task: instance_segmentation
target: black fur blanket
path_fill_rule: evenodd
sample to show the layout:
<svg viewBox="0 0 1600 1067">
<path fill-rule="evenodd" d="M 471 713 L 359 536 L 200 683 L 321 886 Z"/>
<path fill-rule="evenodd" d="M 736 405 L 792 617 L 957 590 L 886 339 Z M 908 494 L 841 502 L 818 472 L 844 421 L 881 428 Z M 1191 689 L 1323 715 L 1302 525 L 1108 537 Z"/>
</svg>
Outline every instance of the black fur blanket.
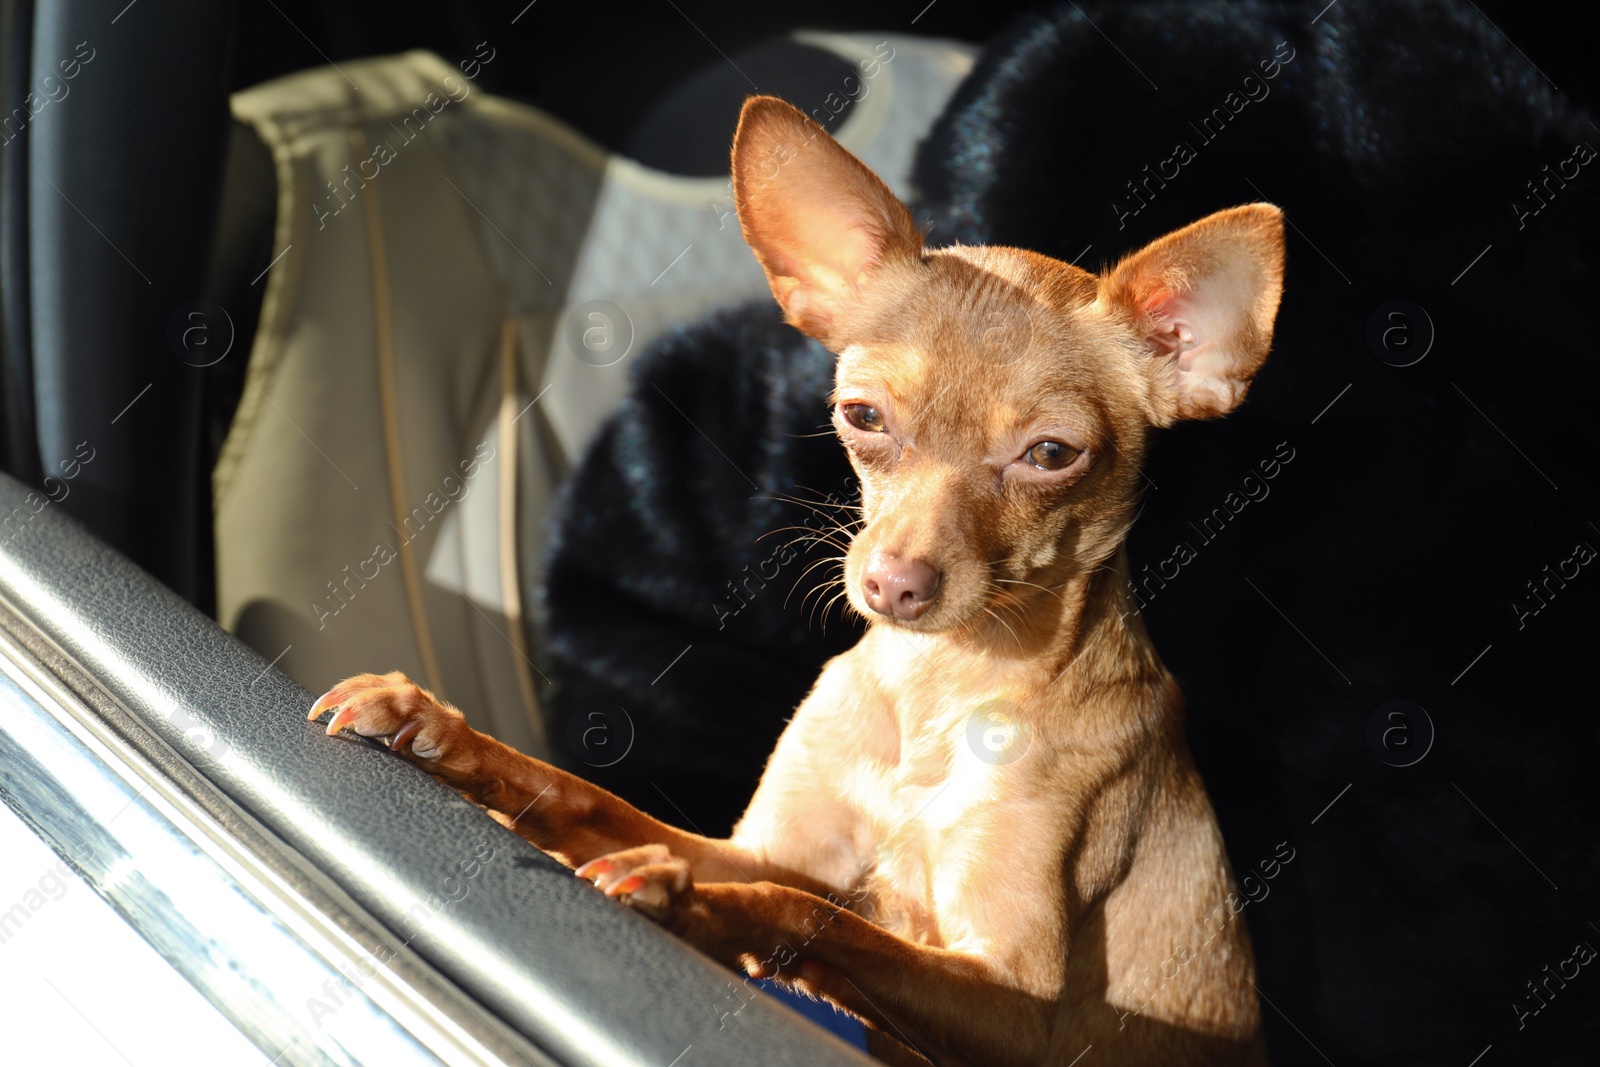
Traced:
<svg viewBox="0 0 1600 1067">
<path fill-rule="evenodd" d="M 1257 874 L 1245 914 L 1255 938 L 1269 1039 L 1276 1063 L 1397 1064 L 1483 1064 L 1592 1062 L 1600 1025 L 1600 950 L 1599 719 L 1589 670 L 1600 603 L 1594 414 L 1600 376 L 1595 322 L 1600 221 L 1600 132 L 1467 2 L 1143 3 L 1103 13 L 1074 5 L 1024 20 L 992 43 L 920 152 L 918 215 L 932 243 L 1018 244 L 1093 268 L 1220 207 L 1265 198 L 1287 209 L 1289 273 L 1273 353 L 1242 410 L 1220 423 L 1182 425 L 1159 440 L 1130 553 L 1148 627 L 1189 697 L 1189 733 L 1240 875 Z M 545 599 L 554 737 L 568 739 L 573 766 L 667 820 L 725 833 L 759 775 L 767 752 L 824 660 L 852 644 L 861 624 L 807 599 L 830 568 L 827 545 L 786 545 L 804 523 L 842 520 L 855 483 L 825 424 L 833 359 L 760 304 L 685 329 L 638 362 L 634 389 L 564 493 Z M 1261 877 L 1285 841 L 1294 858 Z"/>
</svg>

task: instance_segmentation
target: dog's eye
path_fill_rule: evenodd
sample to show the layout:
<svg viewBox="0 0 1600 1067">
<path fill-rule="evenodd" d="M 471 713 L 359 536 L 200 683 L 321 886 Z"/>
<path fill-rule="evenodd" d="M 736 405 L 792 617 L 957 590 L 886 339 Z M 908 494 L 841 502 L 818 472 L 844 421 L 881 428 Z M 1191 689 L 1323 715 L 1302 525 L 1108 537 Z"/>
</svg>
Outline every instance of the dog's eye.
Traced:
<svg viewBox="0 0 1600 1067">
<path fill-rule="evenodd" d="M 842 405 L 841 411 L 846 421 L 856 428 L 868 432 L 877 433 L 885 431 L 885 423 L 881 413 L 875 408 L 869 405 L 856 403 Z"/>
<path fill-rule="evenodd" d="M 1080 452 L 1058 441 L 1046 440 L 1037 443 L 1030 447 L 1025 456 L 1029 463 L 1042 470 L 1052 471 L 1063 469 L 1070 465 Z"/>
</svg>

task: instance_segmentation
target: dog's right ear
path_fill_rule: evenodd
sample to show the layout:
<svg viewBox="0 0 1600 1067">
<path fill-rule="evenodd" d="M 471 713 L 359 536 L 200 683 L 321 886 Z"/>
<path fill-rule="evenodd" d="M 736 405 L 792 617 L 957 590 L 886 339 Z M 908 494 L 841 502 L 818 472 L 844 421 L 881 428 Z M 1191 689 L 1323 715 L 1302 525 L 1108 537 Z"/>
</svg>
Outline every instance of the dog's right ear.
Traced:
<svg viewBox="0 0 1600 1067">
<path fill-rule="evenodd" d="M 776 97 L 754 96 L 745 102 L 733 144 L 732 167 L 735 201 L 743 235 L 756 254 L 788 322 L 833 348 L 844 341 L 836 335 L 842 313 L 885 266 L 894 261 L 914 262 L 921 256 L 921 238 L 907 209 L 870 169 L 842 147 L 821 127 L 797 109 Z"/>
</svg>

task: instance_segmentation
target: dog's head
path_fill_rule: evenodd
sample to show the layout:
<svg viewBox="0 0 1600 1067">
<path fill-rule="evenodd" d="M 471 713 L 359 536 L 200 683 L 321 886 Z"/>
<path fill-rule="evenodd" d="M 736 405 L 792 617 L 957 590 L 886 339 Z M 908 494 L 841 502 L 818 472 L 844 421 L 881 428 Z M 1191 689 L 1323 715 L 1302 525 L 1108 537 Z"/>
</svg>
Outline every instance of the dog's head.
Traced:
<svg viewBox="0 0 1600 1067">
<path fill-rule="evenodd" d="M 744 106 L 733 149 L 733 179 L 739 219 L 788 321 L 839 354 L 832 421 L 861 479 L 864 526 L 852 541 L 843 574 L 850 602 L 868 618 L 926 631 L 970 625 L 998 600 L 1015 601 L 1101 566 L 1119 547 L 1135 512 L 1147 432 L 1178 420 L 1221 416 L 1239 404 L 1267 354 L 1282 286 L 1284 243 L 1281 211 L 1257 203 L 1216 213 L 1151 244 L 1100 276 L 1042 255 L 1014 248 L 957 246 L 927 251 L 909 213 L 877 176 L 798 110 L 773 97 L 755 97 Z"/>
</svg>

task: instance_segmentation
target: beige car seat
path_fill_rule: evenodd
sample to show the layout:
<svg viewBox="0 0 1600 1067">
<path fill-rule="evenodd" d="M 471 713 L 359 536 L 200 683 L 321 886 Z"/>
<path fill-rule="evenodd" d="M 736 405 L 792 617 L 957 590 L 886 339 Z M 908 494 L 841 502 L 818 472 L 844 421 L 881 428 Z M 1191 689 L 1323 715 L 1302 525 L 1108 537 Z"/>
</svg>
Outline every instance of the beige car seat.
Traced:
<svg viewBox="0 0 1600 1067">
<path fill-rule="evenodd" d="M 417 52 L 299 73 L 238 93 L 231 109 L 272 151 L 278 192 L 274 253 L 241 400 L 214 474 L 218 620 L 315 693 L 352 672 L 402 670 L 464 710 L 472 724 L 531 754 L 549 754 L 536 697 L 543 682 L 528 610 L 538 584 L 546 515 L 558 484 L 622 395 L 631 361 L 661 332 L 712 307 L 765 295 L 764 277 L 738 231 L 727 181 L 666 175 L 604 151 L 546 114 L 477 89 L 475 59 L 454 68 L 433 54 Z M 916 38 L 797 34 L 872 73 L 837 135 L 905 197 L 915 147 L 972 63 L 970 46 Z"/>
</svg>

